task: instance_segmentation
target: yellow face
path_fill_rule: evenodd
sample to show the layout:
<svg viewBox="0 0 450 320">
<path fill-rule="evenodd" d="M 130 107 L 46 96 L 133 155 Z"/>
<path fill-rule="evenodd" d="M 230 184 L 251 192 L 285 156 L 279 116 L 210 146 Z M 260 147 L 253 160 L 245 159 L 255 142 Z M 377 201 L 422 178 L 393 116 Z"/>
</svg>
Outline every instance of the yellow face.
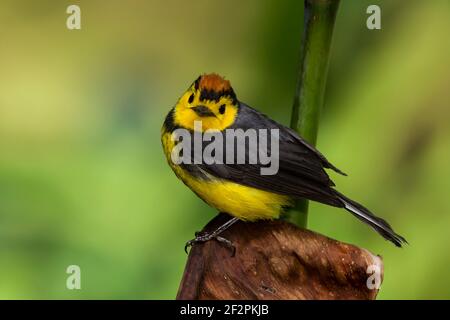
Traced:
<svg viewBox="0 0 450 320">
<path fill-rule="evenodd" d="M 238 103 L 236 99 L 228 95 L 219 96 L 214 99 L 208 99 L 207 95 L 203 94 L 201 89 L 197 89 L 194 83 L 179 99 L 175 108 L 174 116 L 174 120 L 176 124 L 184 128 L 192 130 L 196 130 L 199 128 L 194 128 L 194 121 L 201 121 L 201 130 L 217 130 L 221 131 L 233 124 L 238 112 Z"/>
</svg>

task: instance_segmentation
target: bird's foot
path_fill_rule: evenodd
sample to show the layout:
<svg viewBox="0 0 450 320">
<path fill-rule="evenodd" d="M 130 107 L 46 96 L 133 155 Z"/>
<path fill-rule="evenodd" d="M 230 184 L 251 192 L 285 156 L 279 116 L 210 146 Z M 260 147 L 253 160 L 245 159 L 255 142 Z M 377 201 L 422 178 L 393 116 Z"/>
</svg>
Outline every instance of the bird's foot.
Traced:
<svg viewBox="0 0 450 320">
<path fill-rule="evenodd" d="M 225 246 L 231 250 L 231 254 L 232 258 L 235 255 L 236 249 L 232 242 L 229 240 L 225 238 L 220 236 L 215 232 L 208 233 L 196 232 L 195 234 L 195 238 L 189 241 L 185 244 L 185 251 L 187 254 L 187 249 L 195 244 L 199 243 L 203 243 L 214 239 Z"/>
</svg>

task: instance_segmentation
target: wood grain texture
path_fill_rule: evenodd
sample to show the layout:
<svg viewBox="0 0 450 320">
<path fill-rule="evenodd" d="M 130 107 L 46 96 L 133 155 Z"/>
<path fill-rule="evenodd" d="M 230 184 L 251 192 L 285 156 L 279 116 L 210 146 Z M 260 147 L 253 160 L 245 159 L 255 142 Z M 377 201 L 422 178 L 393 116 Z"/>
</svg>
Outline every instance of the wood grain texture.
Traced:
<svg viewBox="0 0 450 320">
<path fill-rule="evenodd" d="M 176 299 L 375 299 L 379 290 L 367 288 L 367 280 L 370 275 L 366 272 L 369 265 L 376 265 L 381 271 L 381 280 L 383 275 L 383 266 L 382 259 L 361 248 L 334 240 L 308 230 L 301 229 L 290 223 L 278 220 L 247 223 L 239 221 L 220 235 L 234 242 L 236 249 L 235 257 L 231 256 L 231 250 L 214 240 L 193 246 L 190 250 L 187 263 Z M 220 213 L 202 231 L 213 230 L 228 220 L 229 216 Z"/>
</svg>

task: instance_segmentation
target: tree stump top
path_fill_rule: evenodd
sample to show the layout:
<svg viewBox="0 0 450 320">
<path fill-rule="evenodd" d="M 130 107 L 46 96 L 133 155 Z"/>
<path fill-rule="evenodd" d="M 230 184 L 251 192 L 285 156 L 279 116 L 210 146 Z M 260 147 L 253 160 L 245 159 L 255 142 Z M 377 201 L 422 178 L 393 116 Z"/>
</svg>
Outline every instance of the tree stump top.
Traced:
<svg viewBox="0 0 450 320">
<path fill-rule="evenodd" d="M 349 299 L 375 299 L 379 290 L 368 288 L 367 283 L 369 276 L 368 267 L 372 265 L 381 271 L 380 281 L 383 275 L 383 265 L 381 257 L 372 254 L 367 250 L 331 239 L 311 231 L 299 228 L 287 222 L 277 220 L 247 223 L 240 220 L 220 235 L 233 242 L 236 249 L 235 257 L 231 255 L 230 249 L 214 240 L 204 243 L 196 244 L 191 248 L 181 284 L 176 299 Z M 224 214 L 220 214 L 204 227 L 204 231 L 212 231 L 230 218 Z"/>
</svg>

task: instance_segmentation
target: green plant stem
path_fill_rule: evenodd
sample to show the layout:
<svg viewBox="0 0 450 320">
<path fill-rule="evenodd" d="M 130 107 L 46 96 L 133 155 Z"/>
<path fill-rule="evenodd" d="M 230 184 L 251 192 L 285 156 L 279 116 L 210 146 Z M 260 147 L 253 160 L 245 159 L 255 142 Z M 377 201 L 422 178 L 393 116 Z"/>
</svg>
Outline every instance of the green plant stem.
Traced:
<svg viewBox="0 0 450 320">
<path fill-rule="evenodd" d="M 304 30 L 300 54 L 300 66 L 292 111 L 291 122 L 291 127 L 312 145 L 316 144 L 320 113 L 322 108 L 327 76 L 328 65 L 331 42 L 335 19 L 339 4 L 339 0 L 305 0 L 304 20 Z M 302 227 L 307 227 L 308 207 L 308 200 L 299 200 L 289 214 L 290 221 Z"/>
</svg>

